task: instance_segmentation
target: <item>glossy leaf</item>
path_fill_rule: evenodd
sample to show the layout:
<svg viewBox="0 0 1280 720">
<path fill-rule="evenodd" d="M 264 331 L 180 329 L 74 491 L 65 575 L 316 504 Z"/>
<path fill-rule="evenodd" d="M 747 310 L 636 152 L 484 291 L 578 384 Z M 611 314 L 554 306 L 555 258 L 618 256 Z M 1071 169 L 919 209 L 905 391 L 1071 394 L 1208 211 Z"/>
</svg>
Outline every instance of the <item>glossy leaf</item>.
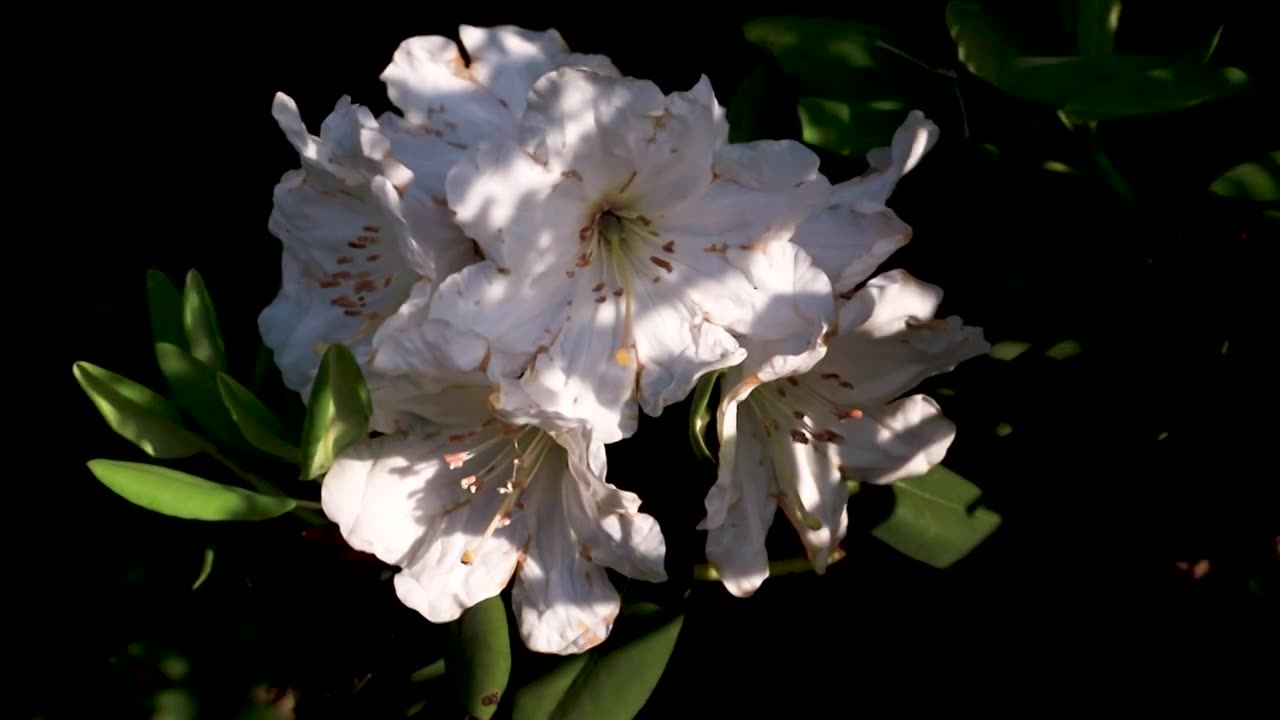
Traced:
<svg viewBox="0 0 1280 720">
<path fill-rule="evenodd" d="M 248 445 L 223 401 L 218 385 L 217 372 L 188 352 L 168 343 L 157 343 L 156 348 L 157 359 L 176 402 L 192 416 L 195 421 L 222 444 L 245 449 Z"/>
<path fill-rule="evenodd" d="M 1083 55 L 1107 54 L 1113 51 L 1122 6 L 1120 0 L 1077 0 L 1078 6 L 1076 33 L 1078 51 Z"/>
<path fill-rule="evenodd" d="M 224 405 L 248 442 L 261 451 L 297 465 L 302 457 L 296 444 L 287 441 L 283 424 L 253 393 L 225 373 L 218 373 L 215 379 Z"/>
<path fill-rule="evenodd" d="M 872 535 L 909 557 L 937 568 L 946 568 L 963 558 L 995 532 L 1001 523 L 1001 516 L 980 505 L 981 490 L 963 477 L 940 465 L 921 477 L 898 481 L 891 486 L 895 501 L 891 515 L 871 530 Z"/>
<path fill-rule="evenodd" d="M 169 468 L 150 464 L 102 459 L 87 462 L 90 471 L 112 491 L 134 504 L 157 513 L 184 519 L 208 521 L 250 521 L 274 518 L 292 510 L 297 502 L 290 498 L 268 496 L 240 488 L 221 484 Z"/>
<path fill-rule="evenodd" d="M 166 342 L 187 350 L 187 341 L 183 318 L 183 296 L 165 274 L 157 270 L 148 270 L 147 275 L 147 296 L 153 342 Z"/>
<path fill-rule="evenodd" d="M 709 373 L 700 378 L 692 397 L 689 415 L 689 424 L 690 444 L 695 455 L 702 461 L 713 464 L 717 464 L 717 459 L 708 449 L 705 441 L 707 427 L 712 416 L 712 410 L 708 408 L 709 401 L 717 381 L 724 371 L 718 370 Z"/>
<path fill-rule="evenodd" d="M 1268 154 L 1259 160 L 1237 165 L 1215 180 L 1210 187 L 1210 191 L 1222 197 L 1245 199 L 1262 204 L 1274 204 L 1280 202 L 1280 150 Z"/>
<path fill-rule="evenodd" d="M 225 349 L 218 325 L 216 313 L 201 275 L 193 269 L 187 273 L 183 297 L 182 309 L 184 326 L 191 355 L 212 368 L 220 371 L 226 369 Z"/>
<path fill-rule="evenodd" d="M 553 669 L 516 691 L 512 708 L 512 720 L 629 720 L 637 715 L 649 698 L 662 675 L 673 651 L 683 622 L 683 614 L 663 609 L 649 603 L 625 605 L 609 640 L 585 654 L 569 656 L 558 662 Z"/>
<path fill-rule="evenodd" d="M 783 73 L 794 81 L 802 94 L 826 97 L 871 99 L 887 98 L 900 99 L 928 79 L 942 77 L 927 62 L 912 55 L 921 51 L 915 47 L 906 48 L 910 36 L 899 37 L 883 26 L 821 18 L 770 17 L 753 20 L 742 27 L 745 38 L 774 57 Z"/>
<path fill-rule="evenodd" d="M 1102 55 L 1085 57 L 1018 57 L 1001 76 L 1003 88 L 1021 99 L 1050 106 L 1080 120 L 1095 121 L 1174 111 L 1239 94 L 1249 89 L 1249 81 L 1244 72 L 1236 68 L 1211 66 L 1194 63 L 1169 63 L 1164 58 L 1132 55 Z"/>
<path fill-rule="evenodd" d="M 118 434 L 138 446 L 150 456 L 161 459 L 186 458 L 210 447 L 204 439 L 183 427 L 183 421 L 179 409 L 166 398 L 135 382 L 87 362 L 76 362 L 72 369 L 77 381 L 112 429 Z"/>
<path fill-rule="evenodd" d="M 360 368 L 350 350 L 343 344 L 335 344 L 328 347 L 324 354 L 307 403 L 307 414 L 304 422 L 301 444 L 303 479 L 312 479 L 322 475 L 332 464 L 336 456 L 353 443 L 368 437 L 370 416 L 372 412 L 371 399 Z"/>
<path fill-rule="evenodd" d="M 1019 55 L 1019 51 L 1008 33 L 977 3 L 953 1 L 946 7 L 946 20 L 950 34 L 956 46 L 958 58 L 970 72 L 996 86 L 1000 86 L 1002 77 L 1009 63 Z"/>
<path fill-rule="evenodd" d="M 850 102 L 826 98 L 804 97 L 797 102 L 797 111 L 801 125 L 801 135 L 804 142 L 831 152 L 849 156 L 861 156 L 873 148 L 890 146 L 894 133 L 910 109 L 904 102 L 891 99 Z"/>
<path fill-rule="evenodd" d="M 483 720 L 490 718 L 497 709 L 508 684 L 512 661 L 506 606 L 500 596 L 495 596 L 467 609 L 459 619 L 449 625 L 453 641 L 453 657 L 447 664 L 456 681 L 462 707 L 468 716 Z"/>
</svg>

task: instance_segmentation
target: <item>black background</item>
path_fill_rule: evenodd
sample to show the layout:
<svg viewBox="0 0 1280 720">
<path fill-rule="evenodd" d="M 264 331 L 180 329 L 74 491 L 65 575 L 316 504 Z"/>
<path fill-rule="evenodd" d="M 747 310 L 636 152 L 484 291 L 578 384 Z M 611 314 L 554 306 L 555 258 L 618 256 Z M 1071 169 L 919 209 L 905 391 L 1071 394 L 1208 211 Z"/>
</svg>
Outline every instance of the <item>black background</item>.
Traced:
<svg viewBox="0 0 1280 720">
<path fill-rule="evenodd" d="M 1273 665 L 1277 493 L 1269 457 L 1273 363 L 1268 363 L 1275 228 L 1251 212 L 1210 203 L 1197 195 L 1217 173 L 1206 147 L 1275 150 L 1275 115 L 1257 100 L 1142 126 L 1118 125 L 1110 140 L 1141 193 L 1143 213 L 1125 213 L 1102 191 L 1048 175 L 1013 175 L 980 156 L 943 117 L 943 141 L 890 201 L 916 232 L 912 245 L 888 262 L 947 289 L 944 311 L 986 328 L 989 340 L 1020 339 L 1046 346 L 1071 336 L 1086 348 L 1069 371 L 1032 359 L 1016 370 L 982 358 L 961 369 L 950 386 L 973 389 L 943 404 L 962 429 L 948 462 L 982 486 L 1006 523 L 995 537 L 953 569 L 931 571 L 856 533 L 845 545 L 852 555 L 823 578 L 796 576 L 771 581 L 751 600 L 735 600 L 714 584 L 696 583 L 680 644 L 645 716 L 703 716 L 751 710 L 809 717 L 853 713 L 882 701 L 899 711 L 927 701 L 977 708 L 1011 707 L 1014 688 L 1045 689 L 1027 707 L 1088 701 L 1107 689 L 1154 698 L 1192 696 L 1227 676 L 1249 695 Z M 400 40 L 415 34 L 454 34 L 458 23 L 558 28 L 575 51 L 607 53 L 625 73 L 652 79 L 670 93 L 708 74 L 723 103 L 760 56 L 741 39 L 740 21 L 778 12 L 842 14 L 785 7 L 663 10 L 653 6 L 506 12 L 457 7 L 345 5 L 331 12 L 284 5 L 272 19 L 213 8 L 104 16 L 102 32 L 67 35 L 37 64 L 67 158 L 47 188 L 44 241 L 57 267 L 36 284 L 72 289 L 70 302 L 45 293 L 59 333 L 46 404 L 53 412 L 14 453 L 43 453 L 11 467 L 10 482 L 34 490 L 11 550 L 36 568 L 16 585 L 32 616 L 11 618 L 37 683 L 27 686 L 49 717 L 144 717 L 132 699 L 157 681 L 128 658 L 131 642 L 196 648 L 192 676 L 212 691 L 238 696 L 249 681 L 310 686 L 349 684 L 360 667 L 409 661 L 436 633 L 396 603 L 374 569 L 339 560 L 334 549 L 265 528 L 196 528 L 132 508 L 101 487 L 82 465 L 90 457 L 145 458 L 107 430 L 70 375 L 72 361 L 89 360 L 160 389 L 145 315 L 144 272 L 157 267 L 179 282 L 188 268 L 199 268 L 217 305 L 233 366 L 247 373 L 256 349 L 256 315 L 273 298 L 279 275 L 279 243 L 265 231 L 273 184 L 298 161 L 269 114 L 276 90 L 293 96 L 314 133 L 342 93 L 379 113 L 390 108 L 378 77 Z M 711 478 L 691 475 L 682 405 L 641 427 L 647 444 L 610 447 L 610 480 L 641 494 L 665 527 L 675 569 L 698 560 L 700 499 Z M 1233 20 L 1218 57 L 1272 83 L 1267 24 L 1232 4 L 1212 10 Z M 228 541 L 227 561 L 257 579 L 255 600 L 189 592 L 209 538 Z M 844 10 L 861 19 L 890 21 L 947 39 L 941 1 Z M 860 160 L 824 155 L 824 169 L 838 181 L 862 169 Z M 1214 572 L 1195 582 L 1174 564 L 1208 557 Z M 986 424 L 1007 419 L 1016 431 L 997 443 Z M 1250 577 L 1270 582 L 1265 597 L 1246 590 Z M 313 703 L 306 718 L 346 716 Z M 793 539 L 779 537 L 777 555 L 798 552 Z M 224 583 L 221 554 L 208 588 Z"/>
</svg>

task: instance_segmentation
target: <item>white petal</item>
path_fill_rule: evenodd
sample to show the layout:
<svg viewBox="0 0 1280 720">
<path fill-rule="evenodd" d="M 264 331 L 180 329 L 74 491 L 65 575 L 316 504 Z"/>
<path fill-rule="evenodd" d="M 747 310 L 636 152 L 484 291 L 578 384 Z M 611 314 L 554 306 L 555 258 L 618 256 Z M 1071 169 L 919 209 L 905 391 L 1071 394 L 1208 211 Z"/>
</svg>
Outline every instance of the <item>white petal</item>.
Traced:
<svg viewBox="0 0 1280 720">
<path fill-rule="evenodd" d="M 933 375 L 950 371 L 963 361 L 986 354 L 991 349 L 980 328 L 964 325 L 959 317 L 935 319 L 934 314 L 942 298 L 942 288 L 919 280 L 904 271 L 896 270 L 877 276 L 856 292 L 839 310 L 837 335 L 830 340 L 827 354 L 810 373 L 829 381 L 828 393 L 852 407 L 865 403 L 879 404 L 899 396 Z"/>
<path fill-rule="evenodd" d="M 898 181 L 916 165 L 937 140 L 938 128 L 918 111 L 913 111 L 895 134 L 891 148 L 880 148 L 867 154 L 873 168 L 868 173 L 833 187 L 829 204 L 799 227 L 793 240 L 805 249 L 831 278 L 837 293 L 846 293 L 870 276 L 879 265 L 911 239 L 912 231 L 886 204 Z"/>
<path fill-rule="evenodd" d="M 715 568 L 727 590 L 735 596 L 746 597 L 753 594 L 769 576 L 769 561 L 766 546 L 766 537 L 777 511 L 774 471 L 763 433 L 756 417 L 749 413 L 739 413 L 739 403 L 732 402 L 724 405 L 718 414 L 718 430 L 721 444 L 717 481 L 705 498 L 707 517 L 701 527 L 708 530 L 706 553 L 710 565 Z"/>
<path fill-rule="evenodd" d="M 479 259 L 472 242 L 455 223 L 445 196 L 445 184 L 448 171 L 463 154 L 462 150 L 431 133 L 429 129 L 412 125 L 397 115 L 386 113 L 378 121 L 391 142 L 393 151 L 413 172 L 413 181 L 402 190 L 375 178 L 373 185 L 374 193 L 391 214 L 401 220 L 400 250 L 418 274 L 437 281 Z"/>
<path fill-rule="evenodd" d="M 605 640 L 620 609 L 620 597 L 603 567 L 592 561 L 569 521 L 566 504 L 570 494 L 577 492 L 564 450 L 557 446 L 548 451 L 529 487 L 521 497 L 526 509 L 522 517 L 531 530 L 513 590 L 512 598 L 521 636 L 527 647 L 536 652 L 563 654 L 583 652 Z"/>
<path fill-rule="evenodd" d="M 710 184 L 713 154 L 723 141 L 727 128 L 721 121 L 721 112 L 705 76 L 690 92 L 678 92 L 666 97 L 653 82 L 603 74 L 580 68 L 563 67 L 540 78 L 533 88 L 518 132 L 522 147 L 552 174 L 571 173 L 582 195 L 591 200 L 610 200 L 653 214 L 696 195 Z"/>
<path fill-rule="evenodd" d="M 446 279 L 431 300 L 429 315 L 430 319 L 478 334 L 489 343 L 488 372 L 494 380 L 521 375 L 540 348 L 548 347 L 554 342 L 572 306 L 574 288 L 559 271 L 539 274 L 505 272 L 490 260 L 468 267 Z M 465 358 L 454 352 L 455 363 L 465 366 Z M 476 357 L 469 343 L 466 347 L 466 357 Z"/>
<path fill-rule="evenodd" d="M 856 481 L 874 484 L 888 484 L 901 479 L 923 475 L 943 460 L 956 434 L 955 425 L 943 415 L 937 403 L 926 395 L 911 395 L 881 408 L 867 408 L 861 417 L 844 422 L 839 429 L 842 438 L 837 444 L 840 469 L 843 476 Z M 844 488 L 842 483 L 834 483 L 836 487 Z"/>
<path fill-rule="evenodd" d="M 321 499 L 325 513 L 335 522 L 351 547 L 403 568 L 394 581 L 400 599 L 435 623 L 456 620 L 463 610 L 502 591 L 514 572 L 523 540 L 520 522 L 497 528 L 485 537 L 494 518 L 501 513 L 505 496 L 486 487 L 471 493 L 463 479 L 481 472 L 500 453 L 501 444 L 482 445 L 499 431 L 495 428 L 458 429 L 453 439 L 444 431 L 419 432 L 409 435 L 386 435 L 359 444 L 343 452 L 323 480 Z M 476 455 L 459 464 L 453 454 L 468 449 L 478 449 Z"/>
<path fill-rule="evenodd" d="M 663 582 L 668 578 L 665 569 L 665 539 L 655 518 L 639 511 L 642 502 L 637 495 L 617 488 L 605 480 L 604 445 L 598 441 L 590 451 L 581 432 L 565 432 L 560 438 L 568 453 L 569 468 L 576 484 L 566 492 L 566 509 L 568 520 L 589 558 L 595 563 L 615 570 L 630 578 L 651 582 Z M 595 455 L 599 464 L 591 463 L 590 455 Z"/>
<path fill-rule="evenodd" d="M 372 339 L 375 352 L 371 360 L 372 367 L 378 372 L 393 375 L 414 375 L 424 387 L 455 383 L 460 376 L 466 376 L 484 367 L 488 348 L 487 339 L 475 333 L 429 317 L 431 299 L 435 296 L 430 282 L 422 281 L 414 286 L 411 296 L 397 311 L 383 323 Z"/>
<path fill-rule="evenodd" d="M 471 77 L 494 93 L 517 119 L 523 113 L 529 90 L 537 79 L 563 63 L 568 53 L 568 46 L 557 30 L 535 31 L 508 25 L 493 27 L 479 27 L 462 25 L 459 30 L 461 40 L 471 60 L 469 68 Z"/>
<path fill-rule="evenodd" d="M 443 36 L 420 36 L 407 39 L 399 45 L 390 63 L 379 77 L 386 84 L 388 97 L 402 111 L 409 122 L 462 149 L 511 131 L 516 117 L 492 91 L 476 82 L 467 68 L 455 43 Z"/>
<path fill-rule="evenodd" d="M 787 240 L 798 224 L 824 204 L 830 191 L 829 183 L 817 171 L 817 157 L 798 143 L 753 143 L 750 149 L 739 149 L 735 174 L 718 178 L 701 196 L 652 221 L 660 241 L 670 241 L 679 266 L 692 276 L 680 281 L 711 321 L 738 333 L 760 334 L 753 324 L 761 311 L 777 299 L 758 290 L 752 276 L 770 274 L 774 261 L 765 252 L 769 244 Z M 755 156 L 760 162 L 757 169 L 778 168 L 778 175 L 748 174 L 745 169 L 754 166 L 745 159 Z"/>
<path fill-rule="evenodd" d="M 385 157 L 384 139 L 367 111 L 343 101 L 324 123 L 321 138 L 308 134 L 291 99 L 278 95 L 273 111 L 288 139 L 300 152 L 303 168 L 286 173 L 276 187 L 268 228 L 283 243 L 282 284 L 279 294 L 259 316 L 259 328 L 265 344 L 272 349 L 287 386 L 306 395 L 326 345 L 346 343 L 360 360 L 368 355 L 369 338 L 382 319 L 393 313 L 418 278 L 397 251 L 397 222 L 369 190 L 371 181 L 390 183 L 402 167 Z M 370 175 L 385 171 L 389 176 Z"/>
<path fill-rule="evenodd" d="M 770 243 L 759 254 L 764 261 L 753 264 L 751 279 L 760 292 L 762 303 L 739 340 L 749 353 L 744 366 L 748 383 L 769 382 L 787 376 L 807 372 L 826 352 L 824 337 L 835 322 L 835 306 L 829 279 L 796 244 Z"/>
</svg>

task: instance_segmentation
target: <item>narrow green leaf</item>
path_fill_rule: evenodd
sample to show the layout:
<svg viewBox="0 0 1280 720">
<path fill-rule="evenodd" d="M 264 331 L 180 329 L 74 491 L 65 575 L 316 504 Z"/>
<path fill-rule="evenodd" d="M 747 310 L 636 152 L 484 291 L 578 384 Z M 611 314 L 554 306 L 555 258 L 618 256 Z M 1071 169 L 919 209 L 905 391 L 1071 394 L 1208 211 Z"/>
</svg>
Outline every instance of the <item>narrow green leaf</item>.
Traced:
<svg viewBox="0 0 1280 720">
<path fill-rule="evenodd" d="M 1000 87 L 1002 76 L 1009 62 L 1020 54 L 1007 32 L 977 3 L 956 1 L 948 3 L 945 13 L 949 31 L 957 50 L 957 57 L 972 74 Z"/>
<path fill-rule="evenodd" d="M 1200 57 L 1201 62 L 1208 63 L 1219 44 L 1225 25 L 1220 24 L 1211 37 L 1203 53 Z"/>
<path fill-rule="evenodd" d="M 871 530 L 872 535 L 909 557 L 937 568 L 946 568 L 963 558 L 995 532 L 1001 523 L 999 515 L 980 505 L 981 490 L 961 476 L 940 465 L 920 477 L 898 481 L 891 486 L 895 502 L 890 516 Z"/>
<path fill-rule="evenodd" d="M 1081 55 L 1107 54 L 1113 51 L 1116 31 L 1119 23 L 1121 8 L 1120 0 L 1078 0 L 1078 10 L 1076 31 L 1077 47 Z"/>
<path fill-rule="evenodd" d="M 325 351 L 310 394 L 303 428 L 301 446 L 303 479 L 314 479 L 327 471 L 338 454 L 352 444 L 368 437 L 370 416 L 372 412 L 371 399 L 360 368 L 350 350 L 343 344 L 333 344 Z"/>
<path fill-rule="evenodd" d="M 184 519 L 208 521 L 249 521 L 273 518 L 292 510 L 297 503 L 291 498 L 267 496 L 240 488 L 221 484 L 165 467 L 142 463 L 96 459 L 87 463 L 90 470 L 104 485 L 133 504 L 161 514 Z"/>
<path fill-rule="evenodd" d="M 77 381 L 99 411 L 112 430 L 139 447 L 152 457 L 166 459 L 187 457 L 206 450 L 209 446 L 204 439 L 184 428 L 179 409 L 164 397 L 137 383 L 90 363 L 81 361 L 74 364 L 73 371 Z"/>
<path fill-rule="evenodd" d="M 1274 151 L 1256 161 L 1244 163 L 1233 167 L 1213 182 L 1210 187 L 1211 192 L 1222 197 L 1244 199 L 1263 204 L 1272 204 L 1280 202 L 1280 151 Z"/>
<path fill-rule="evenodd" d="M 226 369 L 225 349 L 218 325 L 216 314 L 210 297 L 201 275 L 193 269 L 187 273 L 182 303 L 183 321 L 188 344 L 192 355 L 215 370 L 221 371 Z"/>
<path fill-rule="evenodd" d="M 512 708 L 512 720 L 629 720 L 637 715 L 649 698 L 665 670 L 678 638 L 683 621 L 683 613 L 664 609 L 649 603 L 635 603 L 624 607 L 610 638 L 586 654 L 566 657 L 550 671 L 516 691 Z"/>
<path fill-rule="evenodd" d="M 214 559 L 214 551 L 212 547 L 205 547 L 202 566 L 200 573 L 192 586 L 193 591 L 199 589 L 207 579 L 212 571 Z"/>
<path fill-rule="evenodd" d="M 255 447 L 262 451 L 294 464 L 301 463 L 301 454 L 296 444 L 287 441 L 283 424 L 253 393 L 225 373 L 217 373 L 216 381 L 224 405 L 246 439 Z"/>
<path fill-rule="evenodd" d="M 706 430 L 713 413 L 708 407 L 711 395 L 719 378 L 723 374 L 724 370 L 718 370 L 709 373 L 700 378 L 692 398 L 689 417 L 689 424 L 690 444 L 695 455 L 701 460 L 714 465 L 719 461 L 712 455 L 705 442 Z"/>
<path fill-rule="evenodd" d="M 1170 112 L 1248 92 L 1250 85 L 1247 75 L 1238 68 L 1212 66 L 1187 62 L 1172 62 L 1162 57 L 1112 54 L 1081 57 L 1020 57 L 1012 60 L 1001 74 L 1001 87 L 1021 99 L 1059 109 L 1076 120 L 1089 122 Z"/>
<path fill-rule="evenodd" d="M 501 596 L 495 596 L 467 609 L 458 620 L 449 625 L 453 640 L 453 657 L 446 662 L 452 673 L 457 672 L 457 688 L 464 713 L 479 720 L 487 720 L 495 713 L 506 689 L 511 669 L 511 648 L 506 609 Z"/>
<path fill-rule="evenodd" d="M 188 348 L 183 318 L 183 296 L 165 274 L 157 270 L 148 270 L 147 275 L 147 295 L 153 342 L 165 342 L 173 344 L 184 349 Z"/>
<path fill-rule="evenodd" d="M 239 448 L 250 448 L 223 400 L 217 378 L 217 372 L 191 354 L 169 343 L 156 343 L 156 354 L 161 370 L 169 384 L 170 390 L 176 402 L 190 414 L 197 423 L 222 444 Z"/>
</svg>

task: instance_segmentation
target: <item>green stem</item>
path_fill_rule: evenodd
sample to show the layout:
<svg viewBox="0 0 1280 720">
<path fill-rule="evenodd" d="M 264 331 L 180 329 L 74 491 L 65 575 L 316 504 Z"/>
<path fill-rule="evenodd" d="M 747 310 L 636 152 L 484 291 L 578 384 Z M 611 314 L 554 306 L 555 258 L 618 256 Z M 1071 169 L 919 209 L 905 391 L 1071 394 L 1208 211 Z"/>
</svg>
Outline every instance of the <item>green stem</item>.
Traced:
<svg viewBox="0 0 1280 720">
<path fill-rule="evenodd" d="M 1101 145 L 1097 132 L 1096 122 L 1075 123 L 1065 112 L 1058 111 L 1058 115 L 1063 124 L 1083 142 L 1086 151 L 1102 178 L 1127 207 L 1131 208 L 1136 205 L 1136 199 L 1132 187 L 1128 181 L 1117 169 Z"/>
<path fill-rule="evenodd" d="M 276 488 L 273 484 L 242 468 L 216 449 L 210 448 L 207 453 L 226 467 L 232 472 L 253 487 L 257 492 L 278 497 L 287 497 L 287 494 Z M 314 512 L 311 508 L 320 509 L 320 504 L 312 501 L 294 499 L 296 506 L 291 512 L 295 514 L 312 524 L 317 525 L 327 524 L 328 520 L 322 514 Z"/>
<path fill-rule="evenodd" d="M 807 558 L 793 558 L 769 562 L 769 573 L 770 577 L 808 572 L 813 570 L 813 566 Z M 694 580 L 715 581 L 721 579 L 720 574 L 710 564 L 701 563 L 694 566 L 693 575 Z M 837 548 L 832 554 L 827 566 L 835 564 L 847 556 L 843 550 Z"/>
</svg>

